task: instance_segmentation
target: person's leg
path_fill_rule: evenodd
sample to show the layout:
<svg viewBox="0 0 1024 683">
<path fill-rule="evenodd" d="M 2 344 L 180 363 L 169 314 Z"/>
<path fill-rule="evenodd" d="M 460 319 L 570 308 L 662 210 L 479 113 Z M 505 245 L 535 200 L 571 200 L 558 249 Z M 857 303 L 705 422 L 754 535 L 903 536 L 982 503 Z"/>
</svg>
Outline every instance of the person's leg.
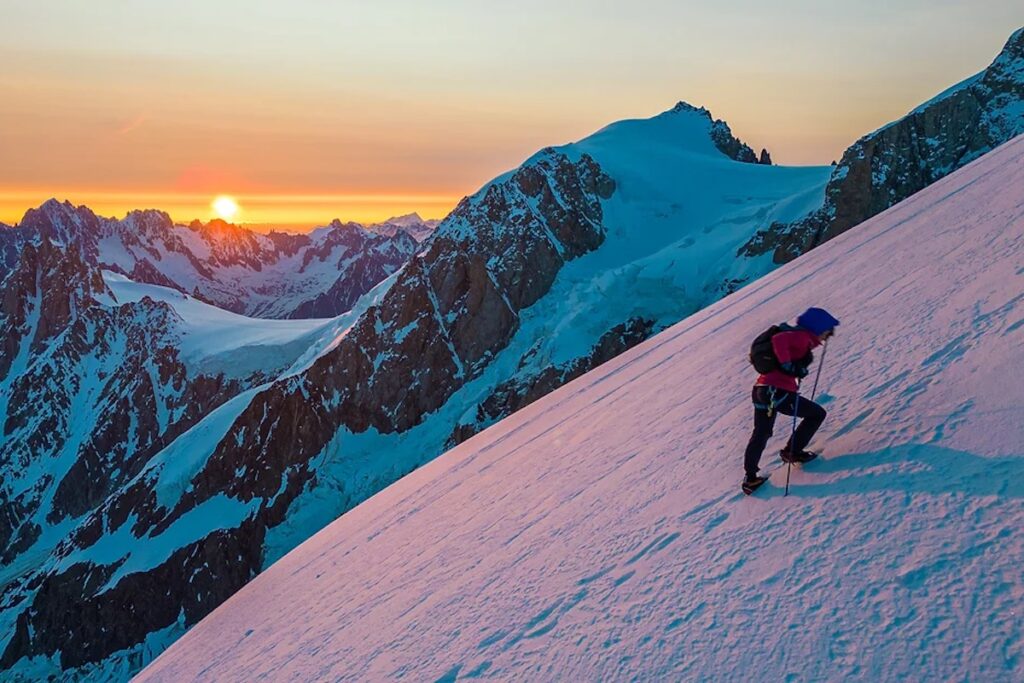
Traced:
<svg viewBox="0 0 1024 683">
<path fill-rule="evenodd" d="M 795 394 L 787 392 L 787 396 L 777 405 L 777 410 L 785 415 L 792 416 L 795 409 L 800 422 L 790 439 L 786 449 L 793 453 L 799 453 L 805 449 L 824 420 L 827 414 L 824 408 L 807 398 L 799 397 Z"/>
<path fill-rule="evenodd" d="M 755 477 L 759 469 L 759 460 L 772 434 L 776 415 L 775 410 L 765 407 L 771 404 L 764 387 L 754 387 L 752 398 L 755 406 L 754 417 L 754 427 L 745 452 L 744 467 L 747 480 Z"/>
</svg>

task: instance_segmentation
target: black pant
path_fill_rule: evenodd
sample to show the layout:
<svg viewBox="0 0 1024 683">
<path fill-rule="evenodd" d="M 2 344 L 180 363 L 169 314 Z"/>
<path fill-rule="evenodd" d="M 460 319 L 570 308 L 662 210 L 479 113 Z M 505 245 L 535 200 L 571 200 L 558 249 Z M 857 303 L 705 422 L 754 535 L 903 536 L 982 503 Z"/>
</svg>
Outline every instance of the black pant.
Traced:
<svg viewBox="0 0 1024 683">
<path fill-rule="evenodd" d="M 795 393 L 772 387 L 754 386 L 752 393 L 752 400 L 755 406 L 753 431 L 745 453 L 745 471 L 748 478 L 756 476 L 759 468 L 759 460 L 772 434 L 777 413 L 793 416 L 795 411 L 797 417 L 803 418 L 791 438 L 787 447 L 792 453 L 804 450 L 826 417 L 826 410 L 812 401 Z"/>
</svg>

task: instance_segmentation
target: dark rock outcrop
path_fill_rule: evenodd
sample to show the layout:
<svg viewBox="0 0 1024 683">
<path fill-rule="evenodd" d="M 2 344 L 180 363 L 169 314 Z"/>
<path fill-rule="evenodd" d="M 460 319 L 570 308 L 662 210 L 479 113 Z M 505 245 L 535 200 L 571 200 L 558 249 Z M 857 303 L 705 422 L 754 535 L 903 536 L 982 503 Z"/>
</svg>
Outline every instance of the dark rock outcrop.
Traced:
<svg viewBox="0 0 1024 683">
<path fill-rule="evenodd" d="M 340 274 L 327 290 L 302 303 L 289 313 L 287 317 L 295 319 L 333 317 L 350 310 L 360 297 L 405 265 L 417 250 L 419 244 L 404 231 L 398 231 L 390 236 L 369 231 L 357 224 L 345 224 L 335 221 L 329 234 L 318 246 L 305 252 L 300 273 L 308 269 L 313 262 L 318 261 L 322 263 L 330 259 L 335 260 L 335 267 Z"/>
<path fill-rule="evenodd" d="M 750 147 L 732 135 L 731 130 L 727 123 L 721 120 L 715 120 L 712 125 L 711 132 L 711 139 L 722 153 L 734 160 L 746 163 L 758 163 L 758 157 Z"/>
<path fill-rule="evenodd" d="M 905 117 L 862 138 L 846 150 L 833 172 L 827 187 L 824 205 L 806 218 L 791 224 L 776 223 L 750 240 L 740 251 L 740 255 L 755 256 L 771 252 L 776 263 L 784 263 L 863 222 L 949 174 L 1024 131 L 1024 28 L 1013 34 L 995 61 L 983 72 L 916 109 Z"/>
</svg>

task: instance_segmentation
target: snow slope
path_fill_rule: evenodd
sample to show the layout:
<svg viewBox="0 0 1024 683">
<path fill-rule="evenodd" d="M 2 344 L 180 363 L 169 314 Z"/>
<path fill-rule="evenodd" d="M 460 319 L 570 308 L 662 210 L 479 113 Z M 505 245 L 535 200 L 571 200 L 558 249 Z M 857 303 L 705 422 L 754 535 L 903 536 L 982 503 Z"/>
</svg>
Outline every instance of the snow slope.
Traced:
<svg viewBox="0 0 1024 683">
<path fill-rule="evenodd" d="M 137 680 L 453 680 L 476 677 L 522 680 L 668 679 L 763 680 L 1021 680 L 1024 676 L 1024 625 L 1021 621 L 1024 487 L 1024 140 L 1021 136 L 898 205 L 680 323 L 483 432 L 349 512 L 253 580 L 143 671 Z M 826 457 L 794 472 L 790 497 L 782 498 L 783 469 L 753 498 L 740 495 L 741 451 L 750 427 L 749 372 L 743 351 L 756 332 L 813 304 L 827 306 L 844 322 L 828 353 L 819 398 L 831 412 L 818 441 Z M 788 427 L 780 421 L 775 446 Z"/>
<path fill-rule="evenodd" d="M 230 376 L 246 376 L 259 370 L 270 371 L 287 367 L 313 344 L 317 336 L 329 326 L 332 319 L 281 320 L 253 318 L 226 311 L 168 287 L 134 282 L 122 275 L 111 271 L 103 271 L 104 281 L 113 293 L 117 304 L 140 301 L 144 297 L 169 304 L 181 319 L 179 349 L 184 360 L 198 365 L 207 370 L 219 370 Z"/>
</svg>

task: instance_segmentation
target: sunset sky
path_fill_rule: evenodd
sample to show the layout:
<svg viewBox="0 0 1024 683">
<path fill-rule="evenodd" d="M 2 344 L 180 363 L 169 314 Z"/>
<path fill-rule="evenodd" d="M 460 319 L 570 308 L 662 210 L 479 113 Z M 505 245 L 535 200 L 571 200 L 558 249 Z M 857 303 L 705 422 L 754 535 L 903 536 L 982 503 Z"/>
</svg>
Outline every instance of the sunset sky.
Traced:
<svg viewBox="0 0 1024 683">
<path fill-rule="evenodd" d="M 213 197 L 227 193 L 239 203 L 238 222 L 304 229 L 333 219 L 372 221 L 412 211 L 440 218 L 463 196 L 544 146 L 576 140 L 617 119 L 652 116 L 681 100 L 708 107 L 751 146 L 768 148 L 778 164 L 825 164 L 838 157 L 848 144 L 988 64 L 1014 29 L 1024 24 L 1024 2 L 1015 1 L 736 1 L 732 2 L 524 0 L 494 3 L 464 0 L 349 2 L 231 2 L 215 0 L 56 2 L 0 0 L 0 221 L 12 223 L 51 195 L 89 206 L 103 215 L 123 215 L 129 208 L 162 208 L 179 221 L 211 218 Z"/>
</svg>

